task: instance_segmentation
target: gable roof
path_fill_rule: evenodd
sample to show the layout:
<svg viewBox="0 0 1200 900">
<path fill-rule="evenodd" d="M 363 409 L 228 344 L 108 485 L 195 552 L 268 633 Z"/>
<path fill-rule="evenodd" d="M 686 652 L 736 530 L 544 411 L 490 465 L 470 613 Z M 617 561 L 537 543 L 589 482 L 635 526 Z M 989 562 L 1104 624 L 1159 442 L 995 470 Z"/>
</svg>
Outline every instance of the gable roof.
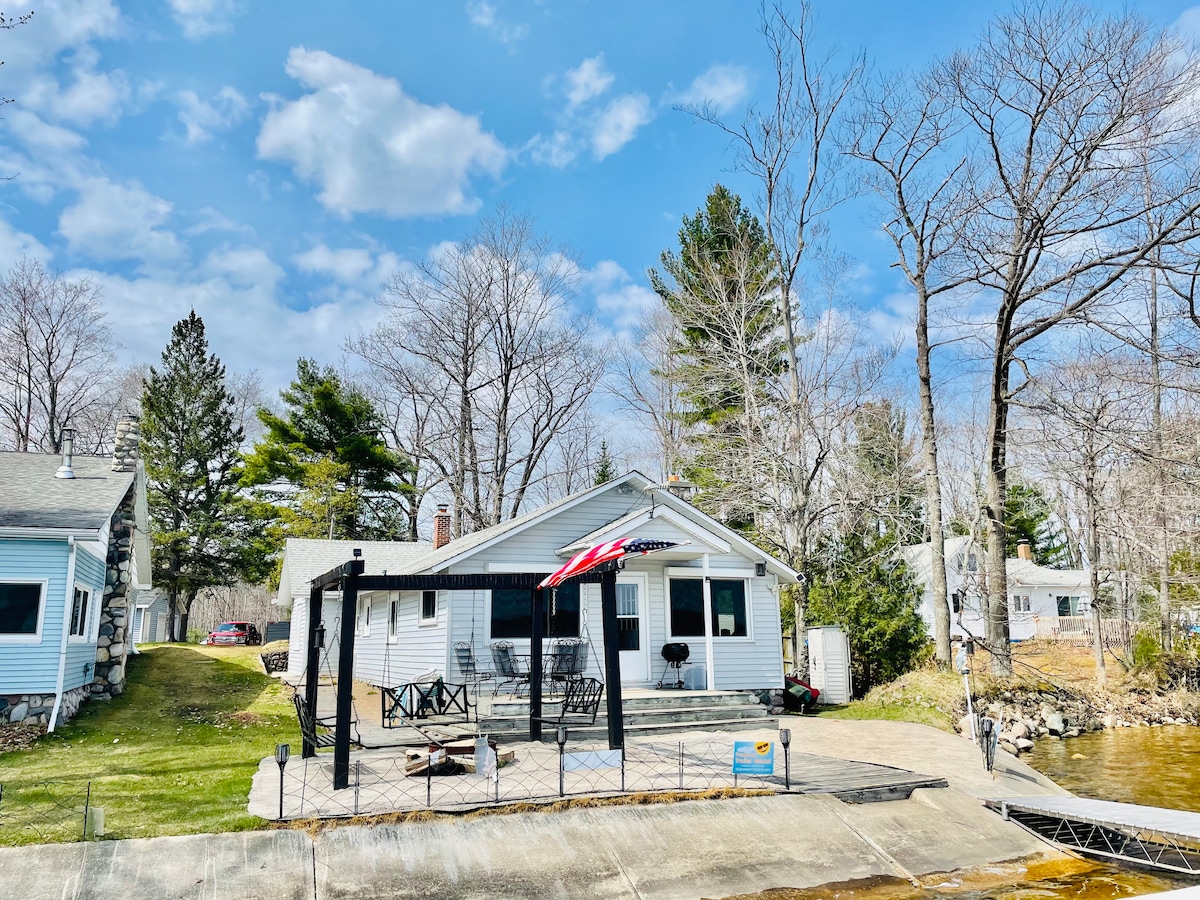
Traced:
<svg viewBox="0 0 1200 900">
<path fill-rule="evenodd" d="M 556 551 L 559 556 L 568 557 L 603 542 L 617 539 L 628 530 L 657 519 L 668 522 L 696 542 L 705 546 L 713 553 L 728 553 L 731 549 L 730 543 L 720 539 L 708 529 L 700 526 L 668 507 L 657 504 L 653 506 L 644 506 L 606 524 Z"/>
<path fill-rule="evenodd" d="M 396 574 L 409 571 L 412 561 L 431 549 L 432 544 L 425 542 L 338 540 L 289 538 L 285 542 L 284 559 L 276 605 L 288 605 L 294 596 L 307 596 L 312 579 L 328 572 L 351 558 L 354 549 L 362 549 L 367 574 L 377 575 L 386 572 Z"/>
<path fill-rule="evenodd" d="M 411 573 L 442 570 L 515 534 L 603 493 L 629 485 L 636 491 L 646 490 L 653 483 L 643 474 L 632 471 L 609 482 L 577 492 L 522 516 L 461 537 L 413 561 L 407 571 Z M 653 506 L 666 507 L 720 538 L 747 557 L 766 561 L 769 570 L 785 583 L 797 583 L 798 573 L 736 532 L 667 491 L 656 491 Z M 616 523 L 610 523 L 591 534 L 613 528 Z M 630 514 L 634 518 L 645 513 L 644 507 Z"/>
<path fill-rule="evenodd" d="M 933 568 L 932 553 L 933 546 L 931 542 L 911 545 L 900 548 L 901 555 L 909 569 L 917 579 L 923 583 L 928 583 L 932 575 Z M 957 536 L 944 540 L 944 557 L 948 564 L 971 540 L 970 536 Z"/>
<path fill-rule="evenodd" d="M 1076 569 L 1053 569 L 1016 557 L 1008 557 L 1006 561 L 1006 573 L 1011 586 L 1016 587 L 1042 586 L 1046 587 L 1087 588 L 1091 580 L 1086 570 Z M 900 548 L 901 555 L 916 578 L 923 584 L 928 584 L 932 574 L 932 544 L 927 542 Z M 971 544 L 971 536 L 958 536 L 944 540 L 945 558 L 948 568 L 952 568 L 953 560 Z M 980 571 L 984 565 L 982 558 L 986 556 L 986 548 L 977 545 L 976 550 L 980 556 Z"/>
<path fill-rule="evenodd" d="M 75 478 L 56 478 L 55 473 L 63 460 L 58 454 L 0 452 L 0 482 L 4 487 L 3 498 L 0 502 L 0 528 L 99 532 L 108 526 L 112 514 L 126 495 L 136 476 L 135 472 L 112 472 L 112 457 L 74 456 L 72 462 Z"/>
</svg>

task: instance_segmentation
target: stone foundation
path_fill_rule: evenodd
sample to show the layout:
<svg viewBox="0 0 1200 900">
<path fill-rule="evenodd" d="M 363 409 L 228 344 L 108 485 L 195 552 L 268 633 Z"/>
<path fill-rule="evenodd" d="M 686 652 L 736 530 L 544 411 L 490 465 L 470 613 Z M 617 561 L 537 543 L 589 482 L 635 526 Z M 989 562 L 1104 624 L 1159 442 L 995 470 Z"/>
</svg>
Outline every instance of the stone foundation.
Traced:
<svg viewBox="0 0 1200 900">
<path fill-rule="evenodd" d="M 11 723 L 36 723 L 48 727 L 56 695 L 52 692 L 41 694 L 0 695 L 0 721 Z M 81 705 L 91 694 L 90 686 L 84 685 L 65 692 L 59 712 L 57 724 L 62 724 L 71 720 L 77 713 Z"/>
</svg>

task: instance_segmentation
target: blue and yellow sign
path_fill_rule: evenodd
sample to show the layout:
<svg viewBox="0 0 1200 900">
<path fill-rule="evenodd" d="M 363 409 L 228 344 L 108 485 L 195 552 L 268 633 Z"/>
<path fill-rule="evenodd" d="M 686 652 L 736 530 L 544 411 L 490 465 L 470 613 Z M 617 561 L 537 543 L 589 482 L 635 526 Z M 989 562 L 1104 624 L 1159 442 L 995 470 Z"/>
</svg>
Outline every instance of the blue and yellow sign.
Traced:
<svg viewBox="0 0 1200 900">
<path fill-rule="evenodd" d="M 772 742 L 739 742 L 734 743 L 733 775 L 773 775 L 774 757 L 774 746 Z"/>
</svg>

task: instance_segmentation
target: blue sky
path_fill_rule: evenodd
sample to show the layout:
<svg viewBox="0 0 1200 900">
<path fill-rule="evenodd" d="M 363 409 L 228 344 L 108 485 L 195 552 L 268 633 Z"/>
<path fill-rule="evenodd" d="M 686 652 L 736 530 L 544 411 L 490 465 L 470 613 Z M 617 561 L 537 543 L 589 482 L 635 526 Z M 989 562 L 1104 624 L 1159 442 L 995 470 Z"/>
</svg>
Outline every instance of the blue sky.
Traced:
<svg viewBox="0 0 1200 900">
<path fill-rule="evenodd" d="M 644 274 L 718 179 L 751 197 L 722 136 L 673 107 L 707 97 L 735 121 L 770 84 L 769 62 L 757 32 L 756 5 L 748 0 L 463 0 L 330 3 L 235 0 L 70 0 L 28 3 L 36 14 L 28 26 L 0 34 L 0 95 L 12 98 L 0 122 L 0 174 L 17 176 L 0 184 L 0 269 L 27 254 L 101 287 L 128 362 L 156 361 L 172 324 L 193 306 L 206 320 L 214 350 L 236 369 L 257 368 L 272 391 L 288 381 L 298 354 L 336 363 L 344 337 L 372 324 L 378 284 L 393 270 L 466 233 L 501 204 L 535 216 L 542 230 L 576 251 L 582 268 L 580 304 L 618 332 L 652 301 Z M 878 69 L 920 66 L 970 40 L 1005 3 L 818 2 L 820 35 L 831 47 L 864 48 Z M 865 201 L 840 211 L 832 238 L 856 262 L 856 297 L 883 332 L 906 324 L 903 293 Z M 1200 23 L 1200 11 L 1170 0 L 1140 0 L 1137 10 L 1161 25 Z"/>
</svg>

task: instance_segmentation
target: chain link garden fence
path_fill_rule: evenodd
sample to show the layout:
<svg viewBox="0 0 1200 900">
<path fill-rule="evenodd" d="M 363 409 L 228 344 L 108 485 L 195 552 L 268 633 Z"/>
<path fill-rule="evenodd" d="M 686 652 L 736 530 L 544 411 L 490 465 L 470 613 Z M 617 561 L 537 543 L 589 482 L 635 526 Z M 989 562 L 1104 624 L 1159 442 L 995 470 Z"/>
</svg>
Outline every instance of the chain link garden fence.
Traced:
<svg viewBox="0 0 1200 900">
<path fill-rule="evenodd" d="M 91 783 L 45 781 L 27 785 L 17 784 L 0 784 L 0 845 L 12 846 L 36 843 L 67 842 L 87 840 L 103 833 L 102 812 L 94 806 Z"/>
</svg>

